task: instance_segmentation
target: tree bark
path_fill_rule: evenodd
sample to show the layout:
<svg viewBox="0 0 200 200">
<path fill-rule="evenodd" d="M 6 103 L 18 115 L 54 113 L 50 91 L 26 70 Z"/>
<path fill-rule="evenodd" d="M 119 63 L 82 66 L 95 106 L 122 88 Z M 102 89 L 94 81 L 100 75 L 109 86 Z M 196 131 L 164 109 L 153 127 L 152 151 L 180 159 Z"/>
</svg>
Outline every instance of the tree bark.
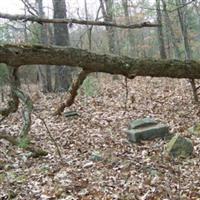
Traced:
<svg viewBox="0 0 200 200">
<path fill-rule="evenodd" d="M 55 85 L 54 90 L 60 92 L 67 91 L 71 84 L 72 80 L 72 73 L 71 68 L 70 68 L 67 66 L 60 66 L 55 69 L 56 70 L 55 77 Z M 68 28 L 67 24 L 54 24 L 54 44 L 60 46 L 69 46 L 70 44 Z M 66 7 L 65 0 L 53 0 L 54 15 L 54 19 L 55 18 L 61 19 L 66 18 Z"/>
<path fill-rule="evenodd" d="M 112 24 L 114 20 L 113 11 L 113 4 L 114 4 L 113 0 L 100 0 L 100 3 L 103 16 L 104 20 L 106 23 L 110 23 Z M 110 53 L 115 54 L 119 54 L 119 50 L 116 44 L 117 37 L 116 36 L 116 29 L 115 31 L 114 27 L 110 26 L 111 27 L 106 27 L 107 34 L 108 38 L 108 48 Z M 105 5 L 104 3 L 105 1 Z"/>
<path fill-rule="evenodd" d="M 72 19 L 66 19 L 68 18 L 62 19 L 55 19 L 41 18 L 36 16 L 28 15 L 30 16 L 20 15 L 13 15 L 2 13 L 0 13 L 0 18 L 1 18 L 18 21 L 27 21 L 36 22 L 40 24 L 44 23 L 48 23 L 65 24 L 73 24 L 88 25 L 110 27 L 115 27 L 127 29 L 138 29 L 146 27 L 155 27 L 159 26 L 159 25 L 155 23 L 145 22 L 137 24 L 126 25 L 122 24 L 111 23 L 99 21 L 91 21 Z"/>
<path fill-rule="evenodd" d="M 130 29 L 128 29 L 128 34 L 129 46 L 128 51 L 129 49 L 129 55 L 133 56 L 137 55 L 135 53 L 135 37 L 133 31 Z M 126 24 L 128 25 L 132 24 L 130 22 L 130 19 L 128 7 L 128 0 L 122 0 L 122 4 L 124 12 L 124 13 L 126 20 Z"/>
<path fill-rule="evenodd" d="M 47 92 L 52 92 L 52 84 L 51 67 L 49 66 L 42 66 L 44 67 L 38 66 L 39 70 L 38 68 L 39 77 L 42 85 L 42 92 L 46 93 Z M 41 24 L 39 28 L 40 28 L 40 40 L 41 44 L 48 45 L 49 42 L 48 37 L 48 31 L 49 29 L 48 24 Z M 38 13 L 40 17 L 44 17 L 45 15 L 43 9 L 43 0 L 36 0 L 36 2 L 38 9 Z"/>
<path fill-rule="evenodd" d="M 156 7 L 157 17 L 157 21 L 160 26 L 157 28 L 158 34 L 158 40 L 159 46 L 160 56 L 162 59 L 166 59 L 167 57 L 165 49 L 165 46 L 164 37 L 162 25 L 162 15 L 160 7 L 160 0 L 156 0 Z"/>
<path fill-rule="evenodd" d="M 64 103 L 60 104 L 56 110 L 53 115 L 55 116 L 57 115 L 61 115 L 64 110 L 66 107 L 70 107 L 74 102 L 76 97 L 78 94 L 78 90 L 83 83 L 84 81 L 87 77 L 89 73 L 85 71 L 81 71 L 76 81 L 74 82 L 73 83 L 70 92 L 69 90 L 70 95 L 66 102 L 67 103 Z"/>
<path fill-rule="evenodd" d="M 91 50 L 92 48 L 92 27 L 89 27 L 89 25 L 86 25 L 87 29 L 88 44 L 88 49 Z M 89 18 L 88 13 L 87 0 L 84 0 L 85 14 L 86 19 L 88 22 Z"/>
<path fill-rule="evenodd" d="M 175 58 L 177 59 L 181 59 L 181 53 L 177 43 L 177 40 L 172 26 L 172 22 L 171 21 L 167 10 L 167 6 L 165 2 L 165 0 L 162 0 L 163 8 L 164 16 L 166 27 L 166 28 L 168 32 L 171 37 L 171 39 L 175 52 Z"/>
<path fill-rule="evenodd" d="M 177 9 L 179 20 L 181 28 L 181 30 L 183 38 L 185 51 L 185 60 L 188 61 L 192 59 L 192 51 L 189 42 L 187 26 L 188 27 L 187 13 L 187 9 L 186 7 L 182 7 Z M 188 81 L 190 81 L 193 93 L 195 103 L 196 102 L 198 102 L 198 97 L 196 85 L 194 78 L 193 78 Z M 177 6 L 184 5 L 186 5 L 186 1 L 184 0 L 176 0 L 176 2 Z"/>
<path fill-rule="evenodd" d="M 99 54 L 85 50 L 68 47 L 47 47 L 40 45 L 35 45 L 31 46 L 25 45 L 0 45 L 0 63 L 4 63 L 12 66 L 17 68 L 23 65 L 33 65 L 37 64 L 48 65 L 68 65 L 74 67 L 80 67 L 84 70 L 90 72 L 102 72 L 106 73 L 123 75 L 129 78 L 133 78 L 136 76 L 166 77 L 177 78 L 183 78 L 200 79 L 200 62 L 191 60 L 186 61 L 176 60 L 171 60 L 163 59 L 165 60 L 145 59 L 136 59 L 124 56 L 120 56 L 107 54 Z"/>
<path fill-rule="evenodd" d="M 8 68 L 9 72 L 9 76 L 10 90 L 10 95 L 11 99 L 8 101 L 8 105 L 7 108 L 0 109 L 0 115 L 1 115 L 5 118 L 9 116 L 9 114 L 16 112 L 18 109 L 19 103 L 19 99 L 15 92 L 18 89 L 16 88 L 20 88 L 20 79 L 18 77 L 18 70 L 15 68 L 13 68 L 9 66 Z"/>
<path fill-rule="evenodd" d="M 118 45 L 117 44 L 117 36 L 116 29 L 114 29 L 114 27 L 110 26 L 112 27 L 106 27 L 107 34 L 108 40 L 108 45 L 109 53 L 114 54 L 120 54 L 120 50 Z M 113 10 L 114 5 L 114 1 L 112 0 L 100 0 L 100 3 L 103 16 L 105 22 L 109 23 L 113 23 L 114 19 Z M 118 77 L 117 76 L 113 76 L 113 80 L 118 79 Z"/>
</svg>

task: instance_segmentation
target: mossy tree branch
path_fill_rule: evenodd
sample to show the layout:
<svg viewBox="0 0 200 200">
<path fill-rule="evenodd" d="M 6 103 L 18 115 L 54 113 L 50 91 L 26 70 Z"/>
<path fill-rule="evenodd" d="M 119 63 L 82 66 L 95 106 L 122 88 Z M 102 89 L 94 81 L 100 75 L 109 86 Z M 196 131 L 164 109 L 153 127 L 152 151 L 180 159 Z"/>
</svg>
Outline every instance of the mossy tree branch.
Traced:
<svg viewBox="0 0 200 200">
<path fill-rule="evenodd" d="M 17 68 L 22 65 L 32 65 L 36 64 L 47 65 L 65 65 L 73 67 L 80 67 L 84 70 L 90 72 L 102 72 L 106 73 L 123 75 L 130 79 L 136 76 L 166 77 L 175 78 L 187 78 L 200 79 L 200 62 L 192 60 L 190 61 L 173 60 L 147 59 L 137 59 L 123 56 L 119 56 L 107 54 L 99 54 L 92 52 L 86 50 L 69 47 L 59 47 L 51 46 L 47 47 L 39 45 L 30 46 L 24 45 L 0 45 L 0 63 L 4 63 L 8 65 L 14 66 Z"/>
</svg>

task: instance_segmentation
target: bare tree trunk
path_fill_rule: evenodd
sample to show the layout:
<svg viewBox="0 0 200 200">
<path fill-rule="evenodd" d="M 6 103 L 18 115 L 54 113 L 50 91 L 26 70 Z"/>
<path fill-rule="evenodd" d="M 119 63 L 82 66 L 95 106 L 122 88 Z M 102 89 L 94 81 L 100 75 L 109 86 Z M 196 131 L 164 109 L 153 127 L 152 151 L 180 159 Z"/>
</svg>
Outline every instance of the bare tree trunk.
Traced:
<svg viewBox="0 0 200 200">
<path fill-rule="evenodd" d="M 198 21 L 200 27 L 200 12 L 199 5 L 197 3 L 199 2 L 195 2 L 195 5 L 194 3 L 195 10 L 198 16 Z"/>
<path fill-rule="evenodd" d="M 160 26 L 157 28 L 158 34 L 158 38 L 159 46 L 160 56 L 162 59 L 166 59 L 167 57 L 165 49 L 164 37 L 162 25 L 162 15 L 160 7 L 160 0 L 156 0 L 156 5 L 157 17 L 157 21 Z"/>
<path fill-rule="evenodd" d="M 61 115 L 65 108 L 71 106 L 74 102 L 75 98 L 78 94 L 78 91 L 80 87 L 83 83 L 84 81 L 87 77 L 89 73 L 87 70 L 82 70 L 79 74 L 76 80 L 77 81 L 73 81 L 72 85 L 69 91 L 70 96 L 69 97 L 66 102 L 67 103 L 63 103 L 60 105 L 58 107 L 54 113 L 54 115 Z M 92 46 L 92 30 L 93 26 L 90 26 L 90 28 L 87 24 L 87 32 L 88 40 L 89 50 L 91 50 Z M 87 21 L 89 17 L 88 17 L 87 0 L 85 0 L 85 9 L 86 19 Z M 96 18 L 95 21 L 97 21 L 100 9 L 100 7 L 97 12 Z"/>
<path fill-rule="evenodd" d="M 198 19 L 198 29 L 200 33 L 200 3 L 198 2 L 194 2 L 194 5 L 195 9 Z M 197 52 L 196 53 L 198 56 L 200 53 L 200 47 L 199 47 Z M 200 39 L 200 36 L 197 38 Z"/>
<path fill-rule="evenodd" d="M 184 7 L 180 8 L 177 9 L 179 20 L 180 25 L 183 38 L 185 50 L 185 58 L 186 62 L 190 61 L 192 58 L 192 51 L 190 47 L 188 36 L 187 25 L 187 9 L 185 5 Z M 198 102 L 198 96 L 196 87 L 194 78 L 189 80 L 190 81 L 193 93 L 194 101 L 197 102 Z M 181 7 L 179 6 L 182 5 L 186 4 L 186 1 L 184 0 L 176 0 L 176 3 L 177 7 Z"/>
<path fill-rule="evenodd" d="M 52 79 L 51 66 L 42 66 L 44 67 L 38 66 L 39 79 L 41 80 L 42 86 L 42 91 L 46 93 L 47 92 L 52 92 Z M 47 45 L 49 43 L 48 40 L 48 24 L 42 24 L 40 28 L 40 42 L 43 44 Z M 43 0 L 36 0 L 36 4 L 38 9 L 38 12 L 40 17 L 44 17 L 43 4 Z"/>
<path fill-rule="evenodd" d="M 129 52 L 129 55 L 134 57 L 136 55 L 135 52 L 135 41 L 134 37 L 135 38 L 133 33 L 129 28 L 128 30 L 128 34 L 129 46 L 129 50 L 128 48 Z M 124 12 L 125 18 L 126 16 L 126 21 L 127 25 L 130 25 L 130 18 L 128 8 L 128 0 L 122 0 L 122 4 Z"/>
<path fill-rule="evenodd" d="M 71 68 L 70 68 L 66 66 L 61 66 L 58 68 L 57 66 L 55 69 L 56 73 L 55 74 L 55 91 L 66 91 L 70 87 L 72 80 L 72 73 Z M 68 28 L 67 24 L 54 24 L 54 44 L 60 46 L 69 46 L 70 44 Z M 65 0 L 53 0 L 54 16 L 54 18 L 58 19 L 61 18 L 66 18 L 66 7 Z"/>
<path fill-rule="evenodd" d="M 111 24 L 114 20 L 113 19 L 113 0 L 104 0 L 104 3 L 103 0 L 100 0 L 100 3 L 103 16 L 105 22 L 111 22 Z M 113 54 L 119 54 L 119 49 L 118 49 L 116 44 L 117 37 L 115 29 L 112 27 L 106 27 L 108 38 L 108 44 L 109 52 Z M 117 75 L 113 76 L 113 80 L 118 79 Z"/>
<path fill-rule="evenodd" d="M 92 35 L 92 27 L 89 27 L 89 25 L 85 26 L 87 27 L 87 32 L 88 42 L 89 50 L 93 49 L 92 48 L 92 37 L 91 39 Z M 86 19 L 88 22 L 89 18 L 88 15 L 87 0 L 84 0 L 84 4 L 85 10 Z"/>
<path fill-rule="evenodd" d="M 171 21 L 168 13 L 167 8 L 165 1 L 166 0 L 162 0 L 164 15 L 165 22 L 167 31 L 170 36 L 172 43 L 173 46 L 175 51 L 175 58 L 180 59 L 181 57 L 181 53 L 179 48 L 177 44 L 177 40 L 172 26 L 172 22 Z"/>
<path fill-rule="evenodd" d="M 5 86 L 1 85 L 0 87 L 1 93 L 1 102 L 4 102 L 5 101 L 4 92 L 4 88 L 3 87 Z"/>
<path fill-rule="evenodd" d="M 102 11 L 103 17 L 105 22 L 113 22 L 113 0 L 104 0 L 104 3 L 103 0 L 100 0 L 100 3 Z M 115 31 L 113 27 L 106 27 L 107 32 L 108 36 L 108 44 L 109 52 L 113 54 L 115 54 L 117 51 L 115 41 L 116 37 L 114 36 L 116 36 Z"/>
<path fill-rule="evenodd" d="M 27 43 L 28 41 L 27 27 L 27 23 L 25 21 L 24 26 L 24 42 Z M 25 16 L 27 14 L 27 10 L 25 4 L 24 6 L 24 10 Z"/>
</svg>

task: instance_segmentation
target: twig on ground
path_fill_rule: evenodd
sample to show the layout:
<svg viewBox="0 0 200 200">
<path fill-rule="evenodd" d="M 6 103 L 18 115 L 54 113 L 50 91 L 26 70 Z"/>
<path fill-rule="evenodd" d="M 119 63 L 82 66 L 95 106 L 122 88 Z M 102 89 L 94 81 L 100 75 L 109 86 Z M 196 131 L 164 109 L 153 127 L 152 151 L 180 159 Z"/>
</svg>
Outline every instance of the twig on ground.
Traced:
<svg viewBox="0 0 200 200">
<path fill-rule="evenodd" d="M 57 143 L 56 142 L 56 141 L 52 135 L 44 119 L 36 114 L 37 113 L 33 113 L 37 118 L 41 120 L 45 127 L 50 138 L 53 143 L 60 158 L 61 160 L 62 158 L 61 152 Z"/>
</svg>

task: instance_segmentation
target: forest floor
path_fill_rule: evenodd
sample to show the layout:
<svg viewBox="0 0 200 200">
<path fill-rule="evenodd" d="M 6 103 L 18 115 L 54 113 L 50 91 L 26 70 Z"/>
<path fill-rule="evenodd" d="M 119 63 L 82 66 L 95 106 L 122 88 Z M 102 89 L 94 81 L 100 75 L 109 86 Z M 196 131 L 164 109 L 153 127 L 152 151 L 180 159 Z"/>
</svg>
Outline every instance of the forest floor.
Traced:
<svg viewBox="0 0 200 200">
<path fill-rule="evenodd" d="M 128 100 L 126 100 L 126 86 L 124 78 L 117 80 L 112 80 L 111 76 L 104 76 L 97 80 L 93 77 L 85 84 L 76 100 L 74 105 L 65 111 L 78 111 L 79 117 L 51 116 L 57 106 L 67 98 L 67 94 L 46 94 L 39 93 L 31 85 L 29 90 L 34 101 L 34 113 L 32 117 L 32 127 L 30 133 L 31 141 L 50 153 L 46 157 L 31 158 L 29 152 L 11 145 L 6 140 L 0 140 L 0 199 L 34 200 L 57 199 L 70 200 L 74 199 L 89 200 L 109 200 L 113 199 L 130 200 L 185 199 L 185 200 L 200 199 L 200 138 L 190 134 L 187 129 L 200 120 L 200 106 L 192 103 L 192 94 L 189 82 L 186 80 L 149 78 L 136 78 L 128 82 Z M 190 158 L 179 160 L 174 160 L 164 154 L 166 141 L 159 139 L 143 142 L 139 144 L 132 144 L 128 142 L 125 132 L 130 121 L 149 116 L 168 124 L 172 133 L 179 133 L 184 136 L 191 139 L 194 145 L 194 153 Z M 18 135 L 22 125 L 21 107 L 18 112 L 11 115 L 0 124 L 0 130 L 4 129 L 13 135 Z M 44 125 L 37 115 L 44 119 L 51 133 L 59 146 L 62 156 L 62 160 L 58 155 L 55 146 L 50 138 Z M 103 160 L 91 161 L 94 154 L 100 155 Z M 6 105 L 1 103 L 1 107 Z"/>
</svg>

